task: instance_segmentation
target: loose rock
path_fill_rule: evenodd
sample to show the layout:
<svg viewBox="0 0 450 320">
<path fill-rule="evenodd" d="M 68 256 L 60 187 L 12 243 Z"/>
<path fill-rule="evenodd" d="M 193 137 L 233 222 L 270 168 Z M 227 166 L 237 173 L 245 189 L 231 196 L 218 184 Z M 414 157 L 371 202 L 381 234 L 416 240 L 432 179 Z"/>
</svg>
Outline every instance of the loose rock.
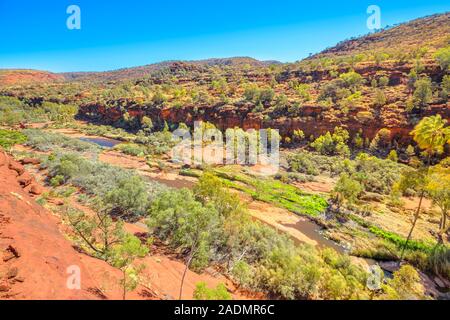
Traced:
<svg viewBox="0 0 450 320">
<path fill-rule="evenodd" d="M 30 164 L 35 165 L 40 164 L 40 160 L 39 159 L 31 158 L 25 158 L 21 160 L 21 163 L 24 165 Z"/>
<path fill-rule="evenodd" d="M 43 189 L 40 185 L 36 184 L 32 184 L 30 187 L 30 188 L 29 192 L 34 195 L 40 195 L 42 194 L 44 190 Z"/>
<path fill-rule="evenodd" d="M 20 175 L 17 179 L 18 182 L 24 187 L 25 187 L 31 184 L 33 180 L 33 178 L 29 173 L 25 172 L 24 173 Z"/>
<path fill-rule="evenodd" d="M 9 165 L 9 169 L 10 169 L 17 172 L 19 174 L 17 175 L 21 175 L 25 172 L 25 168 L 20 164 L 14 161 L 10 161 Z"/>
</svg>

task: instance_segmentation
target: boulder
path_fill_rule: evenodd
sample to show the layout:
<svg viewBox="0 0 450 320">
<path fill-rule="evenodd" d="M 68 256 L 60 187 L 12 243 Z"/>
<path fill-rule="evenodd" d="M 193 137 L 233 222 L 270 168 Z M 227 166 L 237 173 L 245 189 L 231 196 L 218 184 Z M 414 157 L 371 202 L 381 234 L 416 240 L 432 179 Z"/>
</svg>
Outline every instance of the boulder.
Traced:
<svg viewBox="0 0 450 320">
<path fill-rule="evenodd" d="M 41 195 L 44 191 L 43 187 L 36 183 L 33 183 L 30 187 L 29 192 L 34 195 Z"/>
<path fill-rule="evenodd" d="M 382 269 L 392 273 L 398 271 L 398 270 L 400 267 L 398 263 L 399 262 L 393 261 L 382 261 L 384 262 L 379 262 L 379 265 Z"/>
<path fill-rule="evenodd" d="M 1 284 L 0 287 L 0 292 L 8 292 L 11 288 L 11 287 L 5 284 Z"/>
<path fill-rule="evenodd" d="M 23 174 L 25 171 L 25 167 L 24 169 L 23 165 L 22 165 L 15 161 L 10 161 L 9 165 L 9 169 L 16 171 L 19 176 Z"/>
<path fill-rule="evenodd" d="M 22 187 L 26 187 L 30 185 L 33 181 L 33 177 L 27 172 L 22 173 L 17 179 L 18 182 L 20 183 Z"/>
<path fill-rule="evenodd" d="M 39 159 L 31 158 L 25 158 L 20 161 L 23 165 L 33 164 L 31 165 L 36 165 L 40 164 L 40 160 Z"/>
</svg>

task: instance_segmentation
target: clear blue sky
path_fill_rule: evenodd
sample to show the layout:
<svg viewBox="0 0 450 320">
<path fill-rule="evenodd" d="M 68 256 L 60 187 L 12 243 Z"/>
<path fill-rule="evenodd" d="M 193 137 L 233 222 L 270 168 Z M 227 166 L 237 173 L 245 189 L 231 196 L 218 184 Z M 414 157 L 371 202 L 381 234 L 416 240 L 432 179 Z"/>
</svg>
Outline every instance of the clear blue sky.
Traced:
<svg viewBox="0 0 450 320">
<path fill-rule="evenodd" d="M 377 0 L 327 1 L 275 0 L 265 1 L 245 0 L 211 1 L 183 0 L 38 0 L 0 0 L 0 68 L 27 68 L 47 70 L 56 72 L 71 71 L 89 71 L 108 70 L 176 59 L 189 60 L 217 57 L 250 56 L 259 59 L 273 59 L 285 62 L 299 60 L 347 38 L 368 33 L 366 25 L 367 14 L 366 10 L 369 5 L 376 4 L 381 8 L 383 26 L 389 25 L 436 13 L 450 11 L 450 3 L 442 0 Z M 81 8 L 81 30 L 68 30 L 66 26 L 66 8 L 74 3 Z"/>
</svg>

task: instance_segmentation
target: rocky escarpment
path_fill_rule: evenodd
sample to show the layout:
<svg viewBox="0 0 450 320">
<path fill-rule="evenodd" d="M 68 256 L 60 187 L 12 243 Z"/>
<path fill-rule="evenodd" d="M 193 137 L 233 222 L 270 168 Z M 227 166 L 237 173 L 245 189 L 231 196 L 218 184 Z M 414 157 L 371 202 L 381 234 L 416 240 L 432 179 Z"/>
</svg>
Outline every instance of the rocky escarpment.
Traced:
<svg viewBox="0 0 450 320">
<path fill-rule="evenodd" d="M 260 112 L 255 112 L 255 104 L 241 100 L 233 102 L 210 105 L 204 104 L 190 104 L 173 107 L 157 106 L 150 104 L 144 104 L 128 98 L 108 101 L 104 103 L 88 103 L 81 105 L 78 116 L 108 124 L 114 124 L 120 121 L 125 115 L 140 120 L 145 116 L 150 117 L 154 124 L 162 125 L 166 121 L 174 124 L 183 122 L 190 126 L 196 121 L 207 121 L 212 123 L 222 130 L 235 127 L 239 127 L 245 130 L 250 129 L 271 128 L 278 129 L 283 137 L 291 137 L 296 129 L 302 129 L 308 138 L 311 134 L 316 137 L 339 126 L 346 128 L 352 134 L 361 133 L 363 138 L 373 139 L 381 128 L 388 128 L 391 133 L 391 139 L 396 141 L 400 144 L 407 144 L 411 142 L 409 133 L 422 117 L 439 114 L 444 118 L 450 119 L 450 102 L 431 103 L 428 107 L 418 111 L 407 111 L 406 103 L 412 92 L 408 85 L 408 75 L 413 67 L 411 64 L 397 64 L 393 62 L 389 62 L 378 66 L 373 63 L 361 64 L 355 67 L 355 71 L 365 79 L 367 93 L 361 102 L 346 108 L 339 105 L 327 106 L 312 102 L 303 103 L 300 107 L 293 109 L 289 105 L 281 109 L 268 108 Z M 301 83 L 322 84 L 329 82 L 333 79 L 328 70 L 305 71 L 291 70 L 281 74 L 278 80 L 282 85 L 294 80 Z M 382 106 L 373 105 L 373 91 L 368 87 L 372 79 L 379 78 L 384 75 L 389 81 L 384 91 L 386 96 L 386 103 Z M 434 63 L 430 61 L 423 66 L 423 73 L 427 75 L 434 81 L 440 83 L 445 73 Z M 349 71 L 348 67 L 336 70 L 339 74 Z"/>
<path fill-rule="evenodd" d="M 42 192 L 41 188 L 36 184 L 34 180 L 21 164 L 15 161 L 4 153 L 0 151 L 0 299 L 95 299 L 95 295 L 89 292 L 89 288 L 95 286 L 78 254 L 58 230 L 56 219 L 32 199 L 29 194 Z M 83 276 L 82 285 L 82 290 L 70 290 L 67 286 L 68 275 L 67 268 L 73 265 L 79 266 Z"/>
<path fill-rule="evenodd" d="M 8 299 L 19 300 L 86 300 L 97 299 L 121 299 L 122 293 L 119 283 L 122 276 L 122 272 L 104 262 L 77 251 L 60 231 L 61 223 L 58 217 L 39 205 L 35 200 L 34 196 L 44 191 L 43 189 L 27 171 L 24 166 L 0 150 L 0 300 Z M 143 289 L 138 287 L 140 291 L 132 292 L 131 299 L 147 299 L 139 293 Z M 25 159 L 21 162 L 30 165 L 39 163 L 34 159 Z M 80 286 L 78 290 L 76 278 L 70 277 L 80 274 Z"/>
</svg>

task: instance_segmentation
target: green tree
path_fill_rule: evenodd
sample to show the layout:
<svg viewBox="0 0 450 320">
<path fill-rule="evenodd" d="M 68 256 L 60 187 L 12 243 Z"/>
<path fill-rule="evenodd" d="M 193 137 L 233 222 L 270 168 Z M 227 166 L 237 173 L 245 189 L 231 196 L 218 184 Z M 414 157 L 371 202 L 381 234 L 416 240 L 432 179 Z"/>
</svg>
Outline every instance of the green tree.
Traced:
<svg viewBox="0 0 450 320">
<path fill-rule="evenodd" d="M 381 52 L 376 52 L 374 55 L 374 59 L 376 63 L 376 64 L 378 67 L 381 63 L 389 58 L 389 55 L 387 53 Z"/>
<path fill-rule="evenodd" d="M 376 90 L 375 95 L 374 101 L 374 105 L 378 107 L 381 107 L 385 105 L 387 101 L 386 97 L 383 91 L 381 90 Z"/>
<path fill-rule="evenodd" d="M 271 88 L 264 88 L 266 89 L 262 89 L 259 94 L 258 101 L 259 102 L 265 105 L 267 105 L 271 103 L 273 99 L 275 94 L 273 89 Z"/>
<path fill-rule="evenodd" d="M 141 125 L 144 131 L 144 132 L 149 133 L 153 130 L 154 126 L 151 118 L 144 116 L 141 121 Z"/>
<path fill-rule="evenodd" d="M 349 71 L 351 72 L 345 73 L 340 75 L 340 79 L 342 79 L 347 87 L 351 88 L 354 90 L 355 90 L 364 82 L 364 78 L 359 74 L 354 71 Z"/>
<path fill-rule="evenodd" d="M 393 278 L 387 281 L 387 283 L 382 286 L 383 293 L 381 296 L 382 299 L 391 300 L 410 300 L 425 299 L 425 291 L 423 286 L 419 275 L 413 267 L 409 265 L 403 265 L 399 270 L 395 272 Z"/>
<path fill-rule="evenodd" d="M 205 206 L 195 200 L 194 196 L 190 190 L 184 189 L 164 192 L 155 199 L 151 207 L 147 224 L 160 239 L 169 241 L 172 246 L 180 248 L 187 253 L 185 268 L 180 287 L 180 298 L 181 300 L 185 277 L 191 264 L 195 270 L 200 270 L 207 266 L 209 262 L 211 252 L 210 248 L 211 244 L 217 237 L 218 227 L 220 221 L 218 212 L 210 202 Z"/>
<path fill-rule="evenodd" d="M 120 181 L 116 187 L 107 193 L 105 201 L 110 206 L 112 212 L 121 216 L 142 215 L 147 207 L 149 202 L 149 197 L 145 183 L 139 176 L 131 176 Z"/>
<path fill-rule="evenodd" d="M 389 78 L 385 76 L 382 76 L 378 81 L 380 87 L 386 87 L 389 83 Z"/>
<path fill-rule="evenodd" d="M 430 175 L 426 187 L 426 191 L 433 201 L 434 204 L 440 209 L 441 213 L 440 226 L 438 236 L 438 244 L 444 244 L 445 240 L 445 235 L 448 230 L 447 221 L 450 209 L 450 167 L 440 164 L 431 168 L 430 169 Z"/>
<path fill-rule="evenodd" d="M 114 222 L 106 210 L 96 210 L 95 215 L 89 215 L 82 211 L 67 207 L 64 210 L 64 217 L 74 231 L 77 243 L 83 248 L 84 248 L 95 256 L 106 261 L 109 261 L 112 253 L 113 246 L 118 244 L 123 240 L 125 233 L 123 227 L 123 222 Z M 98 202 L 96 205 L 97 209 L 101 206 Z"/>
<path fill-rule="evenodd" d="M 311 147 L 315 149 L 318 152 L 324 155 L 333 155 L 350 156 L 350 150 L 347 144 L 349 139 L 349 135 L 348 131 L 340 127 L 336 127 L 333 133 L 328 132 L 324 135 L 320 136 L 315 140 L 311 143 Z"/>
<path fill-rule="evenodd" d="M 295 142 L 301 142 L 305 139 L 305 135 L 303 131 L 300 129 L 296 130 L 294 130 L 294 132 L 293 137 Z"/>
<path fill-rule="evenodd" d="M 435 58 L 438 62 L 441 68 L 441 69 L 445 71 L 449 69 L 450 63 L 450 46 L 448 46 L 443 48 L 442 48 L 435 53 Z"/>
<path fill-rule="evenodd" d="M 253 280 L 254 276 L 254 272 L 253 268 L 246 262 L 241 260 L 234 264 L 231 270 L 231 273 L 234 279 L 236 279 L 239 284 L 240 285 L 246 287 L 251 287 Z"/>
<path fill-rule="evenodd" d="M 427 76 L 416 81 L 414 87 L 415 85 L 415 90 L 413 96 L 413 102 L 415 107 L 420 109 L 426 107 L 432 100 L 433 94 L 432 90 L 431 81 Z"/>
<path fill-rule="evenodd" d="M 25 143 L 27 140 L 27 136 L 17 131 L 13 131 L 0 129 L 0 147 L 5 149 L 6 151 L 10 151 L 10 150 L 14 145 L 19 144 Z"/>
<path fill-rule="evenodd" d="M 139 282 L 139 275 L 142 271 L 144 267 L 143 265 L 139 266 L 134 266 L 135 259 L 144 257 L 149 253 L 149 249 L 141 243 L 140 239 L 130 234 L 126 234 L 121 243 L 113 248 L 111 259 L 112 265 L 118 268 L 122 271 L 122 278 L 121 283 L 123 291 L 123 300 L 126 300 L 126 293 L 135 289 Z"/>
<path fill-rule="evenodd" d="M 310 100 L 311 99 L 310 90 L 310 86 L 307 84 L 299 84 L 294 86 L 294 89 L 299 97 L 304 101 L 306 102 Z"/>
<path fill-rule="evenodd" d="M 412 145 L 408 145 L 406 149 L 406 153 L 410 159 L 412 157 L 415 155 L 415 149 Z"/>
<path fill-rule="evenodd" d="M 426 193 L 426 186 L 428 179 L 429 172 L 428 171 L 433 155 L 442 153 L 444 149 L 444 145 L 450 140 L 450 127 L 446 127 L 446 121 L 439 115 L 423 118 L 411 133 L 420 148 L 427 154 L 427 158 L 425 168 L 417 171 L 416 174 L 409 177 L 403 177 L 407 181 L 415 177 L 413 185 L 415 184 L 420 190 L 420 197 L 418 207 L 415 214 L 413 222 L 401 254 L 401 259 L 403 259 L 404 252 L 411 238 L 421 212 L 422 203 Z"/>
<path fill-rule="evenodd" d="M 199 181 L 193 189 L 196 199 L 205 205 L 212 203 L 217 210 L 220 217 L 228 218 L 231 216 L 241 213 L 243 210 L 239 197 L 235 194 L 229 192 L 225 187 L 222 181 L 211 172 L 206 172 L 200 177 Z"/>
<path fill-rule="evenodd" d="M 450 75 L 445 75 L 443 78 L 441 85 L 441 90 L 440 95 L 443 100 L 443 101 L 447 101 L 450 95 Z"/>
<path fill-rule="evenodd" d="M 333 190 L 335 200 L 339 203 L 345 201 L 349 203 L 355 203 L 358 198 L 363 191 L 363 186 L 356 180 L 351 177 L 346 173 L 342 173 Z"/>
<path fill-rule="evenodd" d="M 442 154 L 444 149 L 444 145 L 450 140 L 450 127 L 446 126 L 448 122 L 440 116 L 442 115 L 437 115 L 429 117 L 423 118 L 411 133 L 418 145 L 421 149 L 425 151 L 429 158 L 435 154 Z"/>
</svg>

